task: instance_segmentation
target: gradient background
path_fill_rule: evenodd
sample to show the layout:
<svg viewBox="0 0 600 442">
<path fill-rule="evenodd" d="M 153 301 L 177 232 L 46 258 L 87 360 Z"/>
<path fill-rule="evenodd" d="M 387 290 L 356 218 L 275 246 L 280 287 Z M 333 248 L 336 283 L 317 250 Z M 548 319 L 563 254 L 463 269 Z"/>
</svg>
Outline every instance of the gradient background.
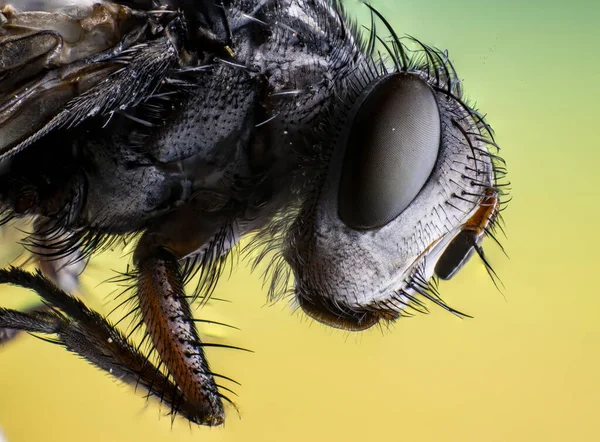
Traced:
<svg viewBox="0 0 600 442">
<path fill-rule="evenodd" d="M 148 402 L 65 350 L 24 335 L 17 344 L 0 349 L 0 426 L 9 442 L 54 441 L 366 441 L 375 439 L 417 441 L 600 441 L 600 328 L 597 274 L 599 263 L 597 172 L 600 156 L 597 133 L 600 97 L 600 8 L 596 1 L 553 1 L 407 0 L 395 2 L 374 1 L 398 31 L 449 51 L 469 96 L 489 118 L 508 164 L 514 199 L 504 214 L 508 239 L 504 241 L 510 260 L 487 241 L 490 258 L 506 286 L 505 297 L 497 291 L 476 258 L 451 282 L 442 284 L 443 295 L 450 304 L 476 318 L 461 320 L 435 307 L 431 314 L 398 321 L 389 331 L 372 330 L 359 334 L 331 330 L 292 312 L 285 303 L 267 306 L 259 278 L 241 265 L 233 277 L 219 286 L 218 295 L 234 302 L 213 304 L 200 316 L 231 322 L 243 331 L 205 330 L 214 339 L 253 349 L 254 354 L 209 348 L 213 368 L 242 382 L 237 400 L 242 418 L 230 407 L 224 428 L 192 428 L 179 418 L 173 426 L 155 402 Z M 93 308 L 109 311 L 103 301 L 114 287 L 96 284 L 108 275 L 101 266 L 117 267 L 102 256 L 83 280 L 87 288 L 99 294 L 88 302 Z M 24 292 L 2 289 L 0 304 L 8 306 L 24 300 Z M 368 23 L 365 8 L 352 1 L 347 2 Z"/>
</svg>

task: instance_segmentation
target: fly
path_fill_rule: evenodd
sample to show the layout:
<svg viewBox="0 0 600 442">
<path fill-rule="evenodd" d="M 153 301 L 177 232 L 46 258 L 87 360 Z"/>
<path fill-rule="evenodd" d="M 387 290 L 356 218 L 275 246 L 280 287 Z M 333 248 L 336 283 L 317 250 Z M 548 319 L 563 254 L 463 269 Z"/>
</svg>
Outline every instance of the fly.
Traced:
<svg viewBox="0 0 600 442">
<path fill-rule="evenodd" d="M 242 238 L 255 266 L 266 261 L 269 298 L 289 297 L 311 317 L 333 327 L 359 331 L 427 308 L 428 301 L 460 315 L 440 298 L 436 280 L 451 278 L 476 251 L 483 259 L 481 244 L 484 236 L 494 236 L 505 200 L 504 161 L 499 157 L 490 125 L 463 97 L 462 86 L 446 54 L 413 38 L 400 38 L 389 23 L 372 5 L 370 29 L 363 34 L 337 1 L 315 0 L 160 0 L 82 1 L 43 11 L 44 3 L 26 0 L 19 7 L 3 4 L 0 17 L 0 200 L 4 223 L 14 219 L 32 219 L 32 230 L 24 242 L 44 272 L 31 273 L 16 267 L 0 270 L 0 282 L 35 290 L 43 302 L 27 312 L 0 308 L 0 341 L 9 342 L 19 329 L 46 336 L 125 383 L 138 386 L 169 405 L 172 413 L 202 425 L 222 425 L 227 390 L 216 381 L 228 378 L 212 371 L 203 351 L 208 345 L 197 331 L 190 305 L 209 297 Z M 76 288 L 78 275 L 92 254 L 121 242 L 134 243 L 133 270 L 124 276 L 131 288 L 132 314 L 152 349 L 145 353 L 105 318 L 68 293 Z M 200 283 L 189 296 L 184 285 L 198 273 Z"/>
</svg>

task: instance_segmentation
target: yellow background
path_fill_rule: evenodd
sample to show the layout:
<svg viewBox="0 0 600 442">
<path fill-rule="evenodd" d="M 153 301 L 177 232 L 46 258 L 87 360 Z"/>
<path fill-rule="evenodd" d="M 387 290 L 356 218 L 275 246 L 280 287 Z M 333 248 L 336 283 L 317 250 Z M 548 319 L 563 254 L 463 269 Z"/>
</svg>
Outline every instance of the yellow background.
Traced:
<svg viewBox="0 0 600 442">
<path fill-rule="evenodd" d="M 27 336 L 0 350 L 0 426 L 9 442 L 92 441 L 367 441 L 374 440 L 487 442 L 491 441 L 600 441 L 600 299 L 597 280 L 599 270 L 598 199 L 600 72 L 600 8 L 593 1 L 534 1 L 408 0 L 375 2 L 397 30 L 449 51 L 469 96 L 489 118 L 508 164 L 514 199 L 504 213 L 508 239 L 504 241 L 510 260 L 487 240 L 489 256 L 506 287 L 504 296 L 496 290 L 476 258 L 452 281 L 441 285 L 443 296 L 451 305 L 476 317 L 461 320 L 433 306 L 431 314 L 401 320 L 388 330 L 373 329 L 358 335 L 332 330 L 311 321 L 283 303 L 267 306 L 259 278 L 241 265 L 230 280 L 221 282 L 217 294 L 234 302 L 216 302 L 198 316 L 230 322 L 242 331 L 206 330 L 214 339 L 255 350 L 252 354 L 219 349 L 208 349 L 213 368 L 240 381 L 238 404 L 242 419 L 230 407 L 224 428 L 191 428 L 185 420 L 162 417 L 156 402 L 148 402 L 65 350 Z M 99 269 L 122 267 L 102 256 L 89 271 L 83 283 L 94 295 L 87 303 L 107 313 L 112 286 L 98 283 L 110 275 Z M 1 289 L 0 305 L 14 305 L 26 296 L 24 291 Z M 349 5 L 366 19 L 364 8 L 351 1 Z"/>
</svg>

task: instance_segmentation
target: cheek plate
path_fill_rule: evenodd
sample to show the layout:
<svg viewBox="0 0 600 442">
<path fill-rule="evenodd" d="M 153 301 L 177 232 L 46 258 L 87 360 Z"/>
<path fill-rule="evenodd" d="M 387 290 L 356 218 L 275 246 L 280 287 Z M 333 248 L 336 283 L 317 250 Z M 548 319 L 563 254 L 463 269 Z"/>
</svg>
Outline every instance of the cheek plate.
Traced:
<svg viewBox="0 0 600 442">
<path fill-rule="evenodd" d="M 417 76 L 403 73 L 397 73 L 381 79 L 362 102 L 351 124 L 341 176 L 338 197 L 340 219 L 350 228 L 358 230 L 379 228 L 387 224 L 405 210 L 422 188 L 431 174 L 439 154 L 441 127 L 439 110 L 431 88 Z"/>
</svg>

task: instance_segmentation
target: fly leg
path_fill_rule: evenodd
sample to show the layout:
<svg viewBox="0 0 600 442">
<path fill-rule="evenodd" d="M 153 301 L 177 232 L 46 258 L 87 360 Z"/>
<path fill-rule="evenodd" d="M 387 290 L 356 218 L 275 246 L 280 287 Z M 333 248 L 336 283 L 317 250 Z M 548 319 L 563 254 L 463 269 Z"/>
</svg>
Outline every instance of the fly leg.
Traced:
<svg viewBox="0 0 600 442">
<path fill-rule="evenodd" d="M 153 345 L 174 381 L 181 391 L 186 402 L 195 407 L 204 424 L 211 425 L 220 425 L 224 420 L 222 400 L 223 396 L 219 392 L 203 350 L 204 345 L 199 336 L 184 288 L 184 277 L 179 261 L 190 254 L 200 250 L 221 228 L 223 221 L 219 216 L 207 217 L 206 213 L 187 207 L 179 210 L 148 230 L 141 238 L 134 255 L 134 260 L 138 273 L 136 284 L 141 316 Z"/>
<path fill-rule="evenodd" d="M 0 326 L 0 346 L 12 340 L 21 333 L 21 329 L 15 328 L 5 328 L 9 326 Z M 40 304 L 28 309 L 22 314 L 27 315 L 34 316 L 38 313 L 48 310 L 44 304 Z M 2 324 L 2 319 L 0 319 L 0 324 Z M 0 315 L 1 318 L 1 312 Z"/>
<path fill-rule="evenodd" d="M 46 335 L 56 335 L 55 339 L 50 338 L 45 340 L 64 346 L 68 350 L 81 356 L 119 380 L 136 387 L 144 388 L 148 393 L 171 405 L 179 413 L 191 421 L 199 424 L 216 423 L 207 421 L 206 415 L 201 413 L 195 403 L 190 401 L 182 391 L 127 340 L 117 329 L 98 313 L 89 309 L 79 300 L 62 291 L 40 273 L 30 273 L 17 268 L 0 270 L 0 284 L 9 284 L 33 290 L 41 297 L 48 307 L 48 311 L 42 312 L 37 311 L 23 312 L 0 308 L 0 328 L 21 330 Z"/>
<path fill-rule="evenodd" d="M 79 289 L 79 276 L 85 268 L 87 261 L 81 254 L 78 248 L 69 248 L 68 253 L 64 251 L 65 245 L 69 244 L 72 234 L 64 231 L 50 233 L 44 230 L 43 222 L 38 218 L 35 223 L 34 232 L 29 245 L 33 255 L 30 259 L 34 260 L 41 272 L 62 290 L 66 292 L 71 292 Z M 0 328 L 0 345 L 5 344 L 19 335 L 19 330 L 4 328 Z M 45 312 L 50 309 L 43 301 L 27 309 L 27 313 Z"/>
</svg>

